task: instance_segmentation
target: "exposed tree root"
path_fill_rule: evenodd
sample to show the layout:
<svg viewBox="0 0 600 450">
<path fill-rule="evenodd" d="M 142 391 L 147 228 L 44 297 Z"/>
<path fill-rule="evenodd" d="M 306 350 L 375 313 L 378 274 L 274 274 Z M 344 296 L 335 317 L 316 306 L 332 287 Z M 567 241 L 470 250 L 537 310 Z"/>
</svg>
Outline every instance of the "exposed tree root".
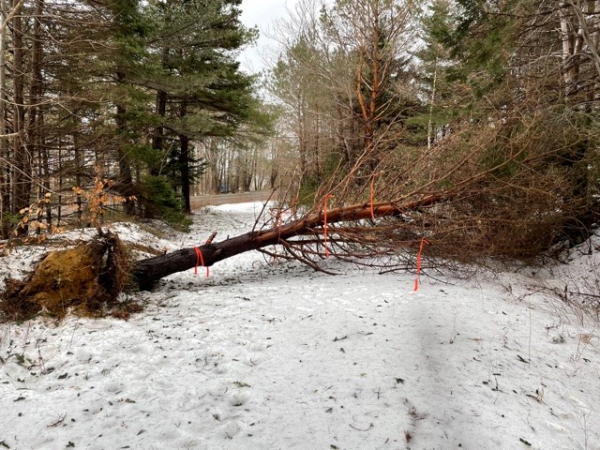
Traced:
<svg viewBox="0 0 600 450">
<path fill-rule="evenodd" d="M 130 265 L 126 250 L 117 235 L 107 232 L 89 242 L 70 249 L 48 253 L 40 262 L 29 277 L 25 281 L 7 280 L 5 292 L 1 293 L 0 312 L 4 318 L 16 320 L 25 320 L 41 313 L 54 317 L 61 318 L 71 311 L 78 315 L 98 317 L 114 311 L 116 307 L 122 306 L 117 299 L 129 280 Z M 123 317 L 123 311 L 119 310 L 116 314 Z"/>
</svg>

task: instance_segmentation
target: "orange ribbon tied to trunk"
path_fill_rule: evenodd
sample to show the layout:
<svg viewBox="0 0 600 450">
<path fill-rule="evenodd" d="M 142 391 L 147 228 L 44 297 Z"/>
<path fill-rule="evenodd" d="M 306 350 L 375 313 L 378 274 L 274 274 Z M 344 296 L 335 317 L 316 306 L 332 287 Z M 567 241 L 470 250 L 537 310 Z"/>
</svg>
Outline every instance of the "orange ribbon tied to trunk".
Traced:
<svg viewBox="0 0 600 450">
<path fill-rule="evenodd" d="M 424 246 L 424 245 L 428 245 L 431 243 L 424 238 L 422 238 L 420 245 L 419 251 L 417 257 L 417 272 L 415 280 L 414 291 L 415 292 L 417 292 L 419 288 L 419 282 L 421 267 L 421 261 L 422 253 Z"/>
<path fill-rule="evenodd" d="M 199 247 L 194 247 L 196 254 L 197 257 L 195 269 L 195 273 L 197 276 L 198 270 L 198 265 L 205 266 L 204 260 L 202 252 Z M 209 275 L 209 268 L 210 267 L 206 266 L 206 276 L 208 279 Z"/>
<path fill-rule="evenodd" d="M 198 271 L 198 266 L 205 266 L 206 268 L 206 276 L 208 279 L 209 275 L 209 267 L 205 264 L 202 252 L 200 248 L 198 247 L 194 247 L 196 255 L 195 275 Z M 213 241 L 217 233 L 218 232 L 213 232 L 206 241 L 204 245 L 210 245 Z"/>
</svg>

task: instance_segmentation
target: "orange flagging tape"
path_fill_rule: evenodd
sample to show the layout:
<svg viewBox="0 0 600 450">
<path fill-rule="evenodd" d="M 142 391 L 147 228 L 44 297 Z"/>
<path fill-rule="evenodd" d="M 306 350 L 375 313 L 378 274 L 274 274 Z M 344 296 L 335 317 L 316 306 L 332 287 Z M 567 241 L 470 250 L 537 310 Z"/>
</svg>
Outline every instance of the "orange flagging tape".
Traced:
<svg viewBox="0 0 600 450">
<path fill-rule="evenodd" d="M 429 244 L 431 243 L 424 238 L 422 238 L 420 245 L 419 251 L 417 257 L 417 272 L 415 280 L 414 291 L 414 292 L 418 291 L 419 285 L 419 280 L 421 268 L 421 257 L 424 245 Z"/>
<path fill-rule="evenodd" d="M 327 202 L 329 198 L 333 198 L 335 196 L 333 195 L 329 194 L 324 197 L 324 244 L 326 257 L 329 257 L 330 253 L 328 248 L 327 245 Z"/>
<path fill-rule="evenodd" d="M 205 265 L 202 253 L 200 249 L 201 248 L 195 247 L 194 246 L 197 257 L 197 259 L 195 269 L 195 274 L 197 274 L 198 268 L 199 265 L 204 266 L 206 266 Z M 207 265 L 206 270 L 206 276 L 208 279 L 209 275 L 209 268 Z"/>
</svg>

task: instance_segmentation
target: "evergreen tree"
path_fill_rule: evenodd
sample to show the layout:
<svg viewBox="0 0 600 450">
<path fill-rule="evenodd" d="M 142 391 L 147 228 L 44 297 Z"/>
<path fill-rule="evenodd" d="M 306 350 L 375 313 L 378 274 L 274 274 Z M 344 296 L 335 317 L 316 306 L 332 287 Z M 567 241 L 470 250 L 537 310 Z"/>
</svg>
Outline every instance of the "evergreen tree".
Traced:
<svg viewBox="0 0 600 450">
<path fill-rule="evenodd" d="M 514 209 L 525 208 L 535 187 L 545 184 L 548 194 L 539 198 L 539 207 L 550 211 L 560 209 L 566 213 L 558 217 L 552 213 L 535 225 L 552 230 L 538 233 L 550 242 L 561 232 L 576 241 L 588 233 L 587 229 L 596 219 L 598 204 L 594 197 L 597 183 L 591 177 L 598 177 L 588 169 L 596 166 L 597 122 L 592 111 L 597 108 L 596 80 L 599 74 L 594 68 L 594 44 L 585 48 L 583 40 L 585 24 L 573 22 L 578 13 L 577 6 L 537 0 L 497 2 L 473 0 L 459 0 L 453 3 L 440 0 L 435 3 L 427 22 L 427 51 L 423 58 L 431 64 L 435 49 L 441 48 L 448 56 L 444 64 L 444 83 L 449 83 L 454 93 L 446 104 L 456 117 L 448 116 L 447 123 L 462 132 L 472 142 L 485 135 L 493 136 L 477 162 L 483 167 L 502 167 L 495 171 L 494 194 L 478 200 L 478 207 L 490 214 L 499 208 Z M 596 2 L 590 2 L 580 13 L 587 15 L 587 26 L 595 21 Z M 519 155 L 526 164 L 515 161 L 515 155 Z M 506 191 L 501 188 L 507 182 Z"/>
<path fill-rule="evenodd" d="M 106 6 L 112 17 L 112 21 L 110 31 L 112 51 L 109 55 L 113 73 L 109 75 L 113 78 L 115 89 L 110 92 L 116 108 L 115 120 L 117 128 L 116 153 L 119 170 L 118 189 L 127 199 L 125 204 L 126 212 L 130 214 L 135 214 L 134 203 L 131 197 L 136 193 L 132 169 L 134 155 L 139 154 L 139 146 L 143 144 L 142 138 L 148 126 L 149 115 L 147 109 L 147 105 L 150 99 L 148 92 L 140 88 L 141 83 L 152 69 L 150 55 L 148 54 L 147 41 L 149 33 L 149 26 L 141 11 L 141 5 L 139 0 L 107 0 Z"/>
<path fill-rule="evenodd" d="M 193 157 L 191 142 L 211 137 L 231 137 L 243 123 L 251 121 L 256 114 L 255 79 L 239 71 L 239 63 L 234 59 L 236 51 L 253 41 L 256 30 L 245 29 L 239 20 L 239 0 L 222 1 L 180 0 L 150 2 L 146 13 L 153 18 L 155 25 L 153 37 L 150 42 L 152 52 L 160 57 L 161 70 L 151 84 L 156 87 L 156 110 L 158 124 L 154 129 L 153 150 L 162 154 L 175 187 L 181 190 L 185 212 L 190 212 L 190 186 L 203 167 L 202 162 Z"/>
</svg>

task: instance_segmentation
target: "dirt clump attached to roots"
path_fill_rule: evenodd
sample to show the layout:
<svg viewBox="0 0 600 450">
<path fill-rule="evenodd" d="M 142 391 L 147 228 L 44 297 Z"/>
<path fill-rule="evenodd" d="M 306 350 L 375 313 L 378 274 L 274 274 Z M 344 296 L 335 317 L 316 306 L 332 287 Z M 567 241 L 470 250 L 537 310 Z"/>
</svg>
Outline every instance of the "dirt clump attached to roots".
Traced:
<svg viewBox="0 0 600 450">
<path fill-rule="evenodd" d="M 110 232 L 103 232 L 102 235 L 88 242 L 69 249 L 49 253 L 40 262 L 29 277 L 25 281 L 7 280 L 5 292 L 0 293 L 0 312 L 6 319 L 25 320 L 42 313 L 54 317 L 61 318 L 70 312 L 77 315 L 97 317 L 112 313 L 120 317 L 127 318 L 129 314 L 121 309 L 124 305 L 118 301 L 118 297 L 128 283 L 130 264 L 127 252 L 117 235 Z"/>
</svg>

